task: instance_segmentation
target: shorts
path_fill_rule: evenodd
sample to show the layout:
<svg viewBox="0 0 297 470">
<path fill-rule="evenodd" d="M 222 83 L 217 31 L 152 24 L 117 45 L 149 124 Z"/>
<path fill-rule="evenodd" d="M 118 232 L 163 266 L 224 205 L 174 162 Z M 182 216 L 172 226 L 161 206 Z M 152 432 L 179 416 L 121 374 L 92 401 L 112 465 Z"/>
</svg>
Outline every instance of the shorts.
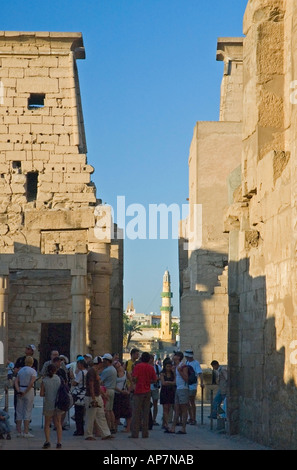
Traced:
<svg viewBox="0 0 297 470">
<path fill-rule="evenodd" d="M 177 389 L 175 395 L 175 404 L 179 404 L 180 405 L 184 404 L 188 404 L 189 400 L 189 390 L 187 389 Z"/>
<path fill-rule="evenodd" d="M 108 398 L 108 399 L 105 406 L 105 411 L 112 411 L 113 409 L 114 400 L 114 396 L 115 392 L 114 389 L 108 389 L 106 390 L 106 394 Z"/>
<path fill-rule="evenodd" d="M 153 401 L 158 400 L 159 398 L 159 389 L 157 388 L 158 389 L 151 390 L 151 397 Z"/>
<path fill-rule="evenodd" d="M 196 397 L 197 391 L 196 387 L 195 389 L 189 389 L 189 397 Z"/>
<path fill-rule="evenodd" d="M 32 388 L 31 390 L 23 396 L 18 396 L 17 398 L 16 413 L 16 420 L 18 421 L 27 420 L 31 420 L 31 416 L 33 407 L 34 399 L 34 391 Z"/>
</svg>

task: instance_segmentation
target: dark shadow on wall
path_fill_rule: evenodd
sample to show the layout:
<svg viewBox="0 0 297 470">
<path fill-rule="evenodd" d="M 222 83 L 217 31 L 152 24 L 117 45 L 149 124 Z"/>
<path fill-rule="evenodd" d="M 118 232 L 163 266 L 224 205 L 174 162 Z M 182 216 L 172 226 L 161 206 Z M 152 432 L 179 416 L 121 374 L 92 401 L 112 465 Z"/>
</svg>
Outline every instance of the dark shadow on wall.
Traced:
<svg viewBox="0 0 297 470">
<path fill-rule="evenodd" d="M 225 268 L 228 264 L 228 257 L 227 253 L 221 253 L 209 250 L 198 249 L 192 252 L 190 258 L 187 260 L 188 252 L 183 249 L 183 244 L 187 240 L 180 238 L 179 244 L 180 300 L 181 322 L 180 328 L 181 346 L 182 349 L 191 348 L 195 351 L 195 356 L 201 364 L 206 364 L 210 367 L 209 353 L 205 354 L 204 349 L 212 343 L 220 343 L 220 347 L 227 352 L 227 329 L 226 324 L 228 316 L 228 305 L 227 292 L 223 286 L 221 279 Z M 210 333 L 208 326 L 213 321 L 212 332 Z M 215 292 L 221 289 L 222 293 Z M 227 287 L 227 276 L 226 278 L 226 289 Z M 213 319 L 206 318 L 207 315 Z M 216 335 L 211 338 L 211 334 Z"/>
<path fill-rule="evenodd" d="M 252 440 L 276 449 L 297 449 L 297 391 L 295 382 L 293 378 L 286 383 L 284 379 L 285 365 L 285 347 L 277 349 L 277 335 L 275 321 L 275 317 L 267 317 L 267 303 L 266 280 L 265 276 L 254 277 L 250 276 L 250 270 L 249 259 L 244 259 L 237 262 L 230 262 L 228 287 L 229 297 L 228 350 L 229 389 L 228 394 L 228 426 L 230 434 L 240 434 Z"/>
<path fill-rule="evenodd" d="M 268 447 L 276 449 L 297 450 L 297 387 L 292 373 L 294 365 L 290 366 L 290 357 L 297 358 L 297 347 L 290 349 L 290 342 L 288 338 L 286 347 L 277 348 L 277 338 L 276 321 L 274 316 L 267 317 L 267 292 L 265 276 L 250 276 L 250 260 L 246 258 L 236 262 L 230 261 L 228 265 L 228 290 L 227 296 L 228 313 L 227 317 L 228 329 L 227 339 L 229 384 L 228 397 L 227 432 L 232 435 L 238 434 Z M 223 271 L 228 256 L 218 253 L 202 250 L 193 253 L 188 262 L 181 257 L 180 249 L 180 266 L 181 334 L 181 349 L 188 347 L 193 348 L 197 359 L 203 364 L 203 349 L 213 341 L 208 330 L 206 316 L 210 310 L 207 304 L 214 296 L 215 287 L 219 286 L 218 277 Z M 195 283 L 200 285 L 203 290 L 195 292 L 190 288 L 194 281 L 189 276 L 195 276 Z M 294 340 L 293 332 L 288 331 L 286 337 Z M 285 309 L 291 310 L 288 306 L 290 301 L 287 297 Z M 215 276 L 210 274 L 215 265 Z M 187 270 L 187 266 L 192 266 L 192 270 Z M 284 380 L 285 374 L 291 378 Z"/>
<path fill-rule="evenodd" d="M 75 359 L 70 349 L 70 343 L 72 316 L 72 269 L 74 273 L 82 267 L 86 268 L 87 289 L 86 294 L 86 323 L 92 341 L 92 334 L 93 316 L 97 313 L 96 309 L 106 297 L 106 285 L 102 282 L 102 289 L 95 295 L 93 291 L 93 281 L 94 275 L 89 271 L 91 263 L 98 264 L 101 270 L 98 275 L 107 279 L 109 275 L 105 273 L 110 270 L 110 289 L 111 341 L 114 351 L 99 351 L 100 345 L 100 337 L 96 330 L 96 340 L 92 344 L 92 349 L 80 353 L 90 352 L 94 355 L 106 352 L 118 352 L 122 355 L 122 291 L 120 283 L 123 267 L 116 257 L 117 253 L 122 249 L 122 241 L 114 246 L 110 259 L 106 260 L 105 255 L 98 253 L 92 258 L 93 252 L 82 254 L 68 254 L 62 253 L 42 254 L 39 247 L 35 247 L 27 244 L 14 243 L 14 253 L 0 254 L 1 269 L 8 277 L 8 312 L 7 331 L 3 333 L 6 344 L 7 356 L 3 360 L 15 361 L 17 357 L 24 356 L 24 349 L 27 344 L 35 344 L 37 349 L 34 356 L 39 361 L 39 368 L 48 359 L 51 350 L 56 349 L 71 360 Z"/>
</svg>

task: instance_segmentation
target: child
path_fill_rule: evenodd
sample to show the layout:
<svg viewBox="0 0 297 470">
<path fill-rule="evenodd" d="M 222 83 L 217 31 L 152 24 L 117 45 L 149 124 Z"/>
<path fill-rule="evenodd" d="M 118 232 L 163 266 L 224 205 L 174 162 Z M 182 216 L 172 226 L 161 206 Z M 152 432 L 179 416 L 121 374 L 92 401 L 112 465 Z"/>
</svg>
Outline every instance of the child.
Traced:
<svg viewBox="0 0 297 470">
<path fill-rule="evenodd" d="M 9 414 L 5 411 L 4 410 L 0 410 L 0 439 L 4 439 L 4 435 L 6 434 L 6 439 L 9 440 L 11 439 L 11 432 L 9 420 L 10 418 Z"/>
<path fill-rule="evenodd" d="M 14 373 L 14 367 L 15 367 L 13 362 L 9 362 L 8 360 L 6 367 L 7 371 L 7 380 L 9 381 L 9 385 L 11 386 L 13 381 Z"/>
</svg>

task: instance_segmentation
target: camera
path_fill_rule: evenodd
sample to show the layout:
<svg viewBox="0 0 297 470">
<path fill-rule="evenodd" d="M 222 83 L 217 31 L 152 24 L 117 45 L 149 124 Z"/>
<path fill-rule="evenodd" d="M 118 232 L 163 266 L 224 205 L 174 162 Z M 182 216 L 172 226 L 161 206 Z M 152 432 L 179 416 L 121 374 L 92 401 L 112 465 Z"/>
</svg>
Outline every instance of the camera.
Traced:
<svg viewBox="0 0 297 470">
<path fill-rule="evenodd" d="M 89 408 L 100 407 L 100 406 L 97 401 L 91 401 L 89 405 Z"/>
</svg>

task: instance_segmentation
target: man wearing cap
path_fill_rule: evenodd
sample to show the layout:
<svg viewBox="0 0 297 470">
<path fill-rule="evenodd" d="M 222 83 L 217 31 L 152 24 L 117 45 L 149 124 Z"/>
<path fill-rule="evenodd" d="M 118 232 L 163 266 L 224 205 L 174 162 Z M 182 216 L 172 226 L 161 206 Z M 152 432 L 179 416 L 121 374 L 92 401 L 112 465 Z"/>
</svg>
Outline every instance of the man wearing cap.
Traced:
<svg viewBox="0 0 297 470">
<path fill-rule="evenodd" d="M 115 436 L 112 436 L 106 420 L 104 408 L 104 404 L 101 393 L 100 386 L 101 381 L 99 375 L 99 370 L 102 360 L 100 356 L 95 356 L 92 366 L 88 370 L 86 377 L 86 390 L 85 403 L 86 413 L 85 440 L 96 440 L 93 434 L 94 429 L 94 425 L 96 422 L 103 440 L 112 438 Z"/>
<path fill-rule="evenodd" d="M 84 356 L 80 354 L 79 353 L 76 357 L 76 360 L 68 364 L 66 368 L 68 369 L 70 378 L 72 380 L 74 380 L 75 377 L 78 372 L 77 363 L 77 361 L 84 360 L 85 360 Z"/>
<path fill-rule="evenodd" d="M 191 365 L 195 372 L 197 378 L 197 382 L 193 384 L 189 384 L 189 402 L 188 407 L 189 419 L 188 424 L 193 425 L 197 424 L 196 417 L 196 405 L 195 401 L 196 397 L 198 381 L 200 381 L 201 388 L 205 387 L 204 386 L 203 381 L 203 375 L 201 367 L 199 362 L 194 359 L 194 355 L 193 350 L 189 349 L 184 352 L 184 354 L 186 361 L 186 365 Z"/>
<path fill-rule="evenodd" d="M 31 344 L 25 347 L 25 355 L 21 357 L 18 358 L 15 363 L 15 369 L 17 369 L 16 371 L 17 373 L 19 369 L 25 366 L 25 361 L 26 357 L 30 356 L 33 357 L 34 353 L 34 352 L 36 349 L 35 345 Z M 38 363 L 37 359 L 33 358 L 33 366 L 32 366 L 37 372 L 38 370 Z"/>
<path fill-rule="evenodd" d="M 93 357 L 92 356 L 90 353 L 85 353 L 87 354 L 83 354 L 85 355 L 83 356 L 86 363 L 87 363 L 87 367 L 89 367 L 91 365 Z"/>
<path fill-rule="evenodd" d="M 107 395 L 108 399 L 105 408 L 107 422 L 111 432 L 115 434 L 115 419 L 113 409 L 114 400 L 114 396 L 117 378 L 117 372 L 114 366 L 112 365 L 113 359 L 112 354 L 107 353 L 102 356 L 103 365 L 104 367 L 100 374 L 100 378 L 103 384 L 106 388 Z"/>
</svg>

